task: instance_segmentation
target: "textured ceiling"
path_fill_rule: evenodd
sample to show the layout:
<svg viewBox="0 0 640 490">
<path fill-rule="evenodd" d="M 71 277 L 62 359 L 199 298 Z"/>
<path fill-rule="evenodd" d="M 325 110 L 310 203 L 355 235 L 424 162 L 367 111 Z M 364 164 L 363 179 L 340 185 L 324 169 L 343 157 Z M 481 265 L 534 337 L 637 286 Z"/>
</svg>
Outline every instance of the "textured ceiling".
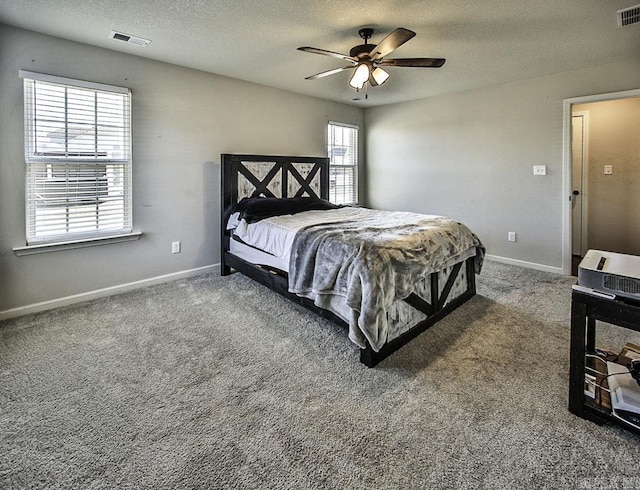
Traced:
<svg viewBox="0 0 640 490">
<path fill-rule="evenodd" d="M 322 98 L 367 107 L 410 100 L 576 69 L 640 56 L 640 25 L 618 29 L 615 11 L 638 4 L 638 0 L 414 0 L 314 0 L 216 0 L 0 0 L 0 22 L 80 42 Z M 306 76 L 344 65 L 341 60 L 297 51 L 298 46 L 311 46 L 347 54 L 353 45 L 362 44 L 357 32 L 360 27 L 373 27 L 376 32 L 370 42 L 377 43 L 396 27 L 406 27 L 418 35 L 387 57 L 446 57 L 448 62 L 441 69 L 389 68 L 391 77 L 384 86 L 369 89 L 368 100 L 352 101 L 358 94 L 348 86 L 350 71 L 317 80 L 304 80 Z M 115 41 L 108 37 L 111 30 L 150 39 L 152 44 L 144 48 Z"/>
</svg>

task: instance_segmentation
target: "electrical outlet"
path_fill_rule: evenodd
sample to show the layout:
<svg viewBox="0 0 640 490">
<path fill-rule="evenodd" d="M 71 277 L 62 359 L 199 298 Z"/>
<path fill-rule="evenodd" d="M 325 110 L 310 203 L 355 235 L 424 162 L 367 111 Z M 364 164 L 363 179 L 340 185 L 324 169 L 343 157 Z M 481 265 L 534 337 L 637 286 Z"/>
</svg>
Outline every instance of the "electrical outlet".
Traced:
<svg viewBox="0 0 640 490">
<path fill-rule="evenodd" d="M 181 249 L 181 242 L 179 241 L 174 241 L 176 242 L 172 242 L 172 250 L 171 248 L 172 254 L 175 254 L 180 253 Z"/>
<path fill-rule="evenodd" d="M 611 165 L 604 165 L 604 175 L 612 175 L 613 173 L 613 166 Z"/>
<path fill-rule="evenodd" d="M 516 232 L 508 232 L 508 235 L 507 240 L 511 242 L 516 242 L 516 238 L 517 238 Z"/>
<path fill-rule="evenodd" d="M 534 165 L 533 168 L 533 175 L 542 176 L 546 175 L 546 165 Z"/>
</svg>

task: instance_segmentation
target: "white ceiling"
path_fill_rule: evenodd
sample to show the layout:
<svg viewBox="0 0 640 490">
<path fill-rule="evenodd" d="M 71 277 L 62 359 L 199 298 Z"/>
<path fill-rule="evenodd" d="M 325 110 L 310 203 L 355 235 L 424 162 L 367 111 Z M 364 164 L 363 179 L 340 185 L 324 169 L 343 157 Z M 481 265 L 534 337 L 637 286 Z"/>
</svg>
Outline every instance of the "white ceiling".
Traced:
<svg viewBox="0 0 640 490">
<path fill-rule="evenodd" d="M 636 5 L 637 0 L 324 0 L 0 0 L 0 22 L 80 42 L 322 98 L 367 107 L 405 101 L 581 68 L 640 56 L 640 24 L 624 28 L 617 28 L 616 11 Z M 348 54 L 351 47 L 362 43 L 357 31 L 362 27 L 373 27 L 376 31 L 371 42 L 376 43 L 398 26 L 416 31 L 417 36 L 386 57 L 446 57 L 448 62 L 440 69 L 388 68 L 392 78 L 383 86 L 369 89 L 368 100 L 352 101 L 358 94 L 348 86 L 350 71 L 317 80 L 304 80 L 305 76 L 345 65 L 341 60 L 297 51 L 298 46 L 310 46 Z M 145 48 L 116 41 L 108 37 L 111 30 L 150 39 L 151 43 Z"/>
</svg>

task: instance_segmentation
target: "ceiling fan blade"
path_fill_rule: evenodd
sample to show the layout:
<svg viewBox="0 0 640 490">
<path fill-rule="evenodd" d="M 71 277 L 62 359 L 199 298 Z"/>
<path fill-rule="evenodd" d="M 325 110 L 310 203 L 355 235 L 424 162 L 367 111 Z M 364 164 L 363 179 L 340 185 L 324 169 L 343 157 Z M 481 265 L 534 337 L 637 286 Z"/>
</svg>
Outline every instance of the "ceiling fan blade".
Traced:
<svg viewBox="0 0 640 490">
<path fill-rule="evenodd" d="M 349 62 L 355 65 L 359 62 L 357 59 L 343 54 L 330 51 L 322 49 L 310 47 L 304 46 L 306 47 L 301 47 L 297 48 L 298 50 L 310 53 L 328 56 L 341 59 Z"/>
<path fill-rule="evenodd" d="M 338 68 L 322 72 L 305 78 L 307 80 L 312 80 L 325 77 L 328 76 L 341 72 L 345 70 L 353 69 L 353 66 L 346 66 Z"/>
<path fill-rule="evenodd" d="M 446 59 L 442 58 L 406 58 L 402 59 L 384 59 L 375 63 L 376 66 L 385 66 L 408 67 L 414 67 L 437 68 L 441 67 L 445 63 Z"/>
<path fill-rule="evenodd" d="M 380 42 L 369 54 L 370 59 L 375 60 L 382 58 L 396 49 L 405 43 L 416 35 L 416 33 L 404 28 L 397 28 Z"/>
</svg>

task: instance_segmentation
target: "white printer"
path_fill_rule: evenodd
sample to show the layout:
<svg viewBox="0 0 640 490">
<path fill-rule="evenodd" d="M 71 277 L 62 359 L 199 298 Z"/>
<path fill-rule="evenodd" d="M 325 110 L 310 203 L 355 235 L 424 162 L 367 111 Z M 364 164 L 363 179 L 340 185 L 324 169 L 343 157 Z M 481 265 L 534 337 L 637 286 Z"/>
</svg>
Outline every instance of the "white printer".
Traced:
<svg viewBox="0 0 640 490">
<path fill-rule="evenodd" d="M 579 264 L 578 273 L 578 285 L 592 290 L 640 301 L 640 256 L 631 255 L 595 250 L 589 250 Z"/>
</svg>

